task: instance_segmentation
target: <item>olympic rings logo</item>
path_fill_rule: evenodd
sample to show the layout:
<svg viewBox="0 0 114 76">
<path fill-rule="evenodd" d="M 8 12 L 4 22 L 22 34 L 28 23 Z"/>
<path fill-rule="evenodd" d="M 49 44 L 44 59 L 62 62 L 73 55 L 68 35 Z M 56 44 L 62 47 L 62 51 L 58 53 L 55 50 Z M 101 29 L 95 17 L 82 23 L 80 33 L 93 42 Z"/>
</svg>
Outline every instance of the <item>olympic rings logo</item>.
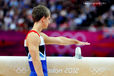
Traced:
<svg viewBox="0 0 114 76">
<path fill-rule="evenodd" d="M 89 70 L 91 71 L 93 75 L 103 75 L 107 68 L 103 67 L 98 67 L 100 68 L 96 67 L 93 67 Z"/>
<path fill-rule="evenodd" d="M 11 64 L 13 63 L 10 63 L 6 66 L 10 67 L 8 68 L 10 72 L 11 70 L 14 71 L 19 74 L 27 74 L 25 73 L 29 72 L 30 68 L 29 70 L 29 67 L 25 67 L 26 65 L 26 63 L 20 64 L 22 63 L 18 63 L 14 62 L 16 63 Z M 14 64 L 14 65 L 13 66 L 13 64 Z"/>
<path fill-rule="evenodd" d="M 62 36 L 67 37 L 75 39 L 80 39 L 78 38 L 83 39 L 80 41 L 86 41 L 87 40 L 86 37 L 83 33 L 79 32 L 75 33 L 75 34 L 68 32 L 66 32 L 62 34 L 58 32 L 54 32 L 51 34 L 49 35 L 53 37 Z M 62 46 L 62 49 L 60 45 L 53 45 L 59 53 L 65 53 L 66 51 L 67 50 L 68 50 L 73 53 L 75 51 L 70 51 L 76 49 L 71 46 L 73 45 Z M 74 45 L 75 47 L 77 46 L 75 45 Z"/>
</svg>

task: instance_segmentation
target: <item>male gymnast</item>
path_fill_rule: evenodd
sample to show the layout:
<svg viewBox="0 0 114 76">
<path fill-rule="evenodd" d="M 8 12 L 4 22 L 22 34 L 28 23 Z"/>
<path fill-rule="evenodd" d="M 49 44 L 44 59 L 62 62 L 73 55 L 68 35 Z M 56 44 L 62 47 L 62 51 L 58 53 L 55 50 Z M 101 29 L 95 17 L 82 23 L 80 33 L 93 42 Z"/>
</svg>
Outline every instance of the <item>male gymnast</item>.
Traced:
<svg viewBox="0 0 114 76">
<path fill-rule="evenodd" d="M 68 38 L 64 37 L 60 36 L 62 37 L 48 37 L 46 34 L 42 33 L 42 30 L 47 28 L 49 23 L 50 23 L 50 10 L 46 7 L 42 5 L 37 5 L 39 6 L 34 7 L 32 12 L 32 16 L 34 23 L 33 27 L 28 33 L 25 39 L 24 48 L 25 46 L 26 51 L 28 51 L 28 56 L 29 66 L 31 71 L 30 76 L 48 76 L 47 66 L 46 59 L 46 52 L 45 45 L 51 44 L 64 45 L 78 44 L 81 45 L 90 45 L 90 43 L 86 42 L 82 42 L 78 40 Z"/>
</svg>

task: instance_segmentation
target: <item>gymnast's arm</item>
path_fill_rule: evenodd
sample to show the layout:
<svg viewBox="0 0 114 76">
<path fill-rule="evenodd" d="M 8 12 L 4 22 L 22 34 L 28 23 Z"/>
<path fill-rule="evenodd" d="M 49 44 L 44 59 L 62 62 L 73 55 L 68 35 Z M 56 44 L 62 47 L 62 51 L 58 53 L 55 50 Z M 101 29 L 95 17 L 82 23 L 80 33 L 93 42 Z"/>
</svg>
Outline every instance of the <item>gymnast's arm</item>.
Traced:
<svg viewBox="0 0 114 76">
<path fill-rule="evenodd" d="M 38 76 L 44 76 L 43 73 L 43 72 L 40 59 L 39 53 L 39 49 L 38 45 L 39 47 L 41 40 L 40 42 L 40 37 L 35 33 L 30 33 L 27 38 L 27 44 L 29 51 L 30 55 L 31 55 L 34 67 L 36 72 Z"/>
<path fill-rule="evenodd" d="M 86 42 L 82 42 L 78 40 L 74 39 L 72 39 L 60 36 L 61 37 L 48 37 L 46 34 L 42 33 L 41 34 L 43 37 L 46 45 L 51 44 L 65 45 L 77 44 L 78 45 L 90 45 L 90 43 Z"/>
</svg>

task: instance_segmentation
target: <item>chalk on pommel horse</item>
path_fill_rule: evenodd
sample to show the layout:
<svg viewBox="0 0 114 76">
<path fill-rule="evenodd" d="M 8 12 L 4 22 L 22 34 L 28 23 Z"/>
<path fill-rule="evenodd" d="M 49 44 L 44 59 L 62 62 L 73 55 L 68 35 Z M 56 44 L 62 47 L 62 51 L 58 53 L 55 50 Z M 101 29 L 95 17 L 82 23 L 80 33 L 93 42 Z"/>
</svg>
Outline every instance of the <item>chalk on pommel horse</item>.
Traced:
<svg viewBox="0 0 114 76">
<path fill-rule="evenodd" d="M 47 57 L 47 61 L 48 69 L 49 76 L 114 76 L 114 58 L 100 57 L 83 57 L 81 56 L 81 52 L 78 47 L 78 52 L 76 48 L 76 51 L 77 53 L 75 57 Z M 23 56 L 19 57 L 20 56 L 0 56 L 0 76 L 29 76 L 30 71 L 28 63 L 27 57 Z"/>
</svg>

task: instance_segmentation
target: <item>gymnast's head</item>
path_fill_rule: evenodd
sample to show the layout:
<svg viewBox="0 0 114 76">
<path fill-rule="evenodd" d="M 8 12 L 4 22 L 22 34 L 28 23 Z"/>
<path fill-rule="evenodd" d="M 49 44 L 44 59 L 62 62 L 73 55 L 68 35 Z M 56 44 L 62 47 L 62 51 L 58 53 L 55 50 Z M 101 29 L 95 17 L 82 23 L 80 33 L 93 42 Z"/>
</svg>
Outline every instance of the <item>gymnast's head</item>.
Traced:
<svg viewBox="0 0 114 76">
<path fill-rule="evenodd" d="M 42 23 L 44 29 L 48 27 L 48 25 L 50 22 L 50 11 L 46 6 L 42 5 L 37 5 L 39 6 L 34 7 L 32 13 L 32 17 L 35 24 L 35 22 L 38 23 L 36 22 Z"/>
</svg>

